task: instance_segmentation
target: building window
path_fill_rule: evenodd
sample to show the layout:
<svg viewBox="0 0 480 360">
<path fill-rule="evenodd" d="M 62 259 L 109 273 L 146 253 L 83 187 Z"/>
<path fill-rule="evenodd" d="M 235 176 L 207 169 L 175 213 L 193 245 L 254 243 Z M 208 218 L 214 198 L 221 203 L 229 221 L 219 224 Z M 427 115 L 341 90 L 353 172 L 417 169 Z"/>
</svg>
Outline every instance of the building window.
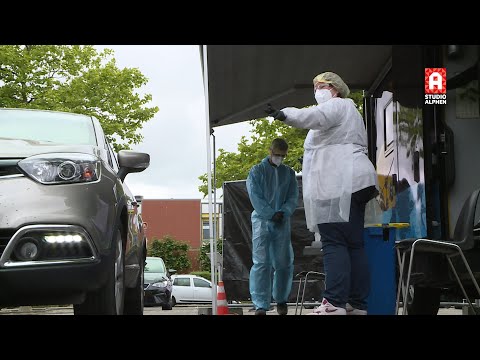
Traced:
<svg viewBox="0 0 480 360">
<path fill-rule="evenodd" d="M 210 239 L 210 230 L 209 221 L 203 221 L 203 239 Z"/>
</svg>

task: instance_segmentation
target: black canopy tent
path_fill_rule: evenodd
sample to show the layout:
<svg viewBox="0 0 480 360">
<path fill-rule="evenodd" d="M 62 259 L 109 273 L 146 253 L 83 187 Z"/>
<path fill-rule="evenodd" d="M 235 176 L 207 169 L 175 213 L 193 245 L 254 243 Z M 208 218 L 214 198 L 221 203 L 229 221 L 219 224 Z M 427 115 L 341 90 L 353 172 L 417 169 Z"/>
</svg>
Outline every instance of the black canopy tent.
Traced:
<svg viewBox="0 0 480 360">
<path fill-rule="evenodd" d="M 266 102 L 278 107 L 294 106 L 299 107 L 310 105 L 314 102 L 312 79 L 318 74 L 325 71 L 332 71 L 340 75 L 351 89 L 369 90 L 374 85 L 379 75 L 391 63 L 392 45 L 213 45 L 206 46 L 208 70 L 208 82 L 210 127 L 214 127 L 246 121 L 265 116 L 264 110 Z M 201 57 L 203 62 L 203 52 L 201 47 Z"/>
</svg>

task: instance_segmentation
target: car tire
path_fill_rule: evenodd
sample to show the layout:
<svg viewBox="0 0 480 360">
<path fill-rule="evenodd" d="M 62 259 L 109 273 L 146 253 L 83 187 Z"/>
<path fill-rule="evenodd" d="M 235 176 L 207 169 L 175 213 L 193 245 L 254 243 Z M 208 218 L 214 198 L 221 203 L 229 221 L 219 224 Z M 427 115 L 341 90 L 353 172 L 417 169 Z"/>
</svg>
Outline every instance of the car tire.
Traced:
<svg viewBox="0 0 480 360">
<path fill-rule="evenodd" d="M 168 304 L 162 305 L 162 310 L 172 310 L 173 306 L 173 297 L 170 297 L 170 300 Z"/>
<path fill-rule="evenodd" d="M 136 286 L 133 288 L 127 288 L 125 291 L 125 300 L 124 315 L 143 315 L 144 305 L 144 265 L 145 261 L 144 259 L 144 255 L 142 255 L 139 264 L 139 273 L 137 277 Z"/>
<path fill-rule="evenodd" d="M 409 316 L 410 315 L 437 315 L 440 305 L 441 288 L 422 287 L 416 286 L 411 286 L 409 290 L 410 291 L 409 300 L 407 306 Z"/>
<path fill-rule="evenodd" d="M 88 293 L 85 300 L 82 304 L 74 304 L 74 315 L 122 315 L 124 310 L 125 282 L 125 264 L 124 260 L 125 254 L 121 228 L 117 228 L 113 243 L 112 254 L 109 271 L 106 283 L 98 290 Z"/>
<path fill-rule="evenodd" d="M 172 296 L 171 303 L 172 303 L 172 307 L 176 306 L 177 302 L 176 304 L 176 300 L 174 296 Z"/>
</svg>

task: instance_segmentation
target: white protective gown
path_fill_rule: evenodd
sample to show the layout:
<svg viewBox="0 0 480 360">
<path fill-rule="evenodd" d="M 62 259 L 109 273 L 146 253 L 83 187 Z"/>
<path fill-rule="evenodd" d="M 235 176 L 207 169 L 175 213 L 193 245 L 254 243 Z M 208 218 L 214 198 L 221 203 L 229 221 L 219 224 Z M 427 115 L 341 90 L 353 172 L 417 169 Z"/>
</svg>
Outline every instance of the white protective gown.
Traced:
<svg viewBox="0 0 480 360">
<path fill-rule="evenodd" d="M 345 99 L 336 97 L 312 107 L 301 109 L 290 107 L 281 110 L 286 116 L 284 123 L 297 128 L 310 129 L 305 140 L 302 170 L 303 194 L 307 227 L 312 232 L 318 231 L 317 223 L 349 222 L 351 194 L 357 191 L 373 185 L 378 188 L 377 176 L 373 165 L 367 155 L 367 135 L 362 117 L 352 99 Z"/>
</svg>

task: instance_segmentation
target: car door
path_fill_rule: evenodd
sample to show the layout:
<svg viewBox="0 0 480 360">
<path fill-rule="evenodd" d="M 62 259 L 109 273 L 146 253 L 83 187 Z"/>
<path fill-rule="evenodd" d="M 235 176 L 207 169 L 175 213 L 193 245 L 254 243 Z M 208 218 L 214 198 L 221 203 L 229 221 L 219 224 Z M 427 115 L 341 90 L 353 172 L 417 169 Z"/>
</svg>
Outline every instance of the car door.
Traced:
<svg viewBox="0 0 480 360">
<path fill-rule="evenodd" d="M 173 287 L 172 294 L 175 298 L 175 302 L 194 302 L 194 295 L 193 286 L 191 282 L 191 277 L 186 277 L 178 276 L 173 279 Z"/>
<path fill-rule="evenodd" d="M 212 301 L 212 288 L 209 282 L 203 279 L 199 278 L 193 278 L 194 289 L 194 293 L 195 301 L 200 302 L 208 302 Z"/>
</svg>

